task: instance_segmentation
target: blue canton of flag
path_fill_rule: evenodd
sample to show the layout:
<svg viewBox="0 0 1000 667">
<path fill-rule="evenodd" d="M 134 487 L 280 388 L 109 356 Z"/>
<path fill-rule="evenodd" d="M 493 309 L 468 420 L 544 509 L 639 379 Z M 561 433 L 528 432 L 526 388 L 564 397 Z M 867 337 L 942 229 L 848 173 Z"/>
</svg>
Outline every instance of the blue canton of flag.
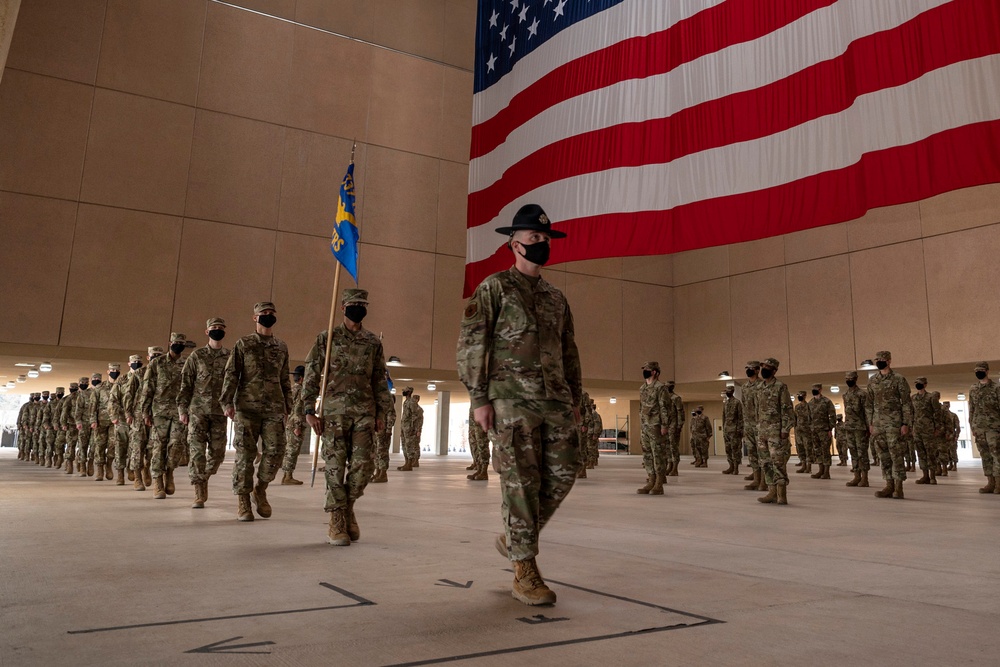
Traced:
<svg viewBox="0 0 1000 667">
<path fill-rule="evenodd" d="M 565 29 L 602 11 L 621 3 L 624 0 L 480 0 L 477 21 L 476 52 L 474 79 L 474 92 L 479 92 L 491 86 L 509 72 L 520 59 Z"/>
<path fill-rule="evenodd" d="M 353 173 L 354 165 L 353 160 L 349 166 L 340 188 L 335 223 L 330 245 L 332 253 L 354 279 L 357 285 L 358 279 L 359 231 L 356 225 L 355 212 L 355 199 Z"/>
</svg>

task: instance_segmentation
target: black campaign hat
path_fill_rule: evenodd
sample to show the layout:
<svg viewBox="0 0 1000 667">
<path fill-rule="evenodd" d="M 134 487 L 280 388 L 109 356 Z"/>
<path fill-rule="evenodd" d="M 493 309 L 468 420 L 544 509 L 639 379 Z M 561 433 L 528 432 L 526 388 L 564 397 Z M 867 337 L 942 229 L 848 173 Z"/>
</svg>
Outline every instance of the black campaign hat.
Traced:
<svg viewBox="0 0 1000 667">
<path fill-rule="evenodd" d="M 566 233 L 552 229 L 550 220 L 541 207 L 535 204 L 528 204 L 520 208 L 515 215 L 511 226 L 497 228 L 496 231 L 501 234 L 510 235 L 517 231 L 526 230 L 543 232 L 549 234 L 551 238 L 566 238 Z"/>
</svg>

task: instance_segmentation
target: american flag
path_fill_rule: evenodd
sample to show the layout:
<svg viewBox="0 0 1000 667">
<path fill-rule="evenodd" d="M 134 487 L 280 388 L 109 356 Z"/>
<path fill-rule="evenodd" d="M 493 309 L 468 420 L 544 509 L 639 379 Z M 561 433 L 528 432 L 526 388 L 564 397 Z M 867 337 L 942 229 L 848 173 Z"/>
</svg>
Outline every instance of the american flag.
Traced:
<svg viewBox="0 0 1000 667">
<path fill-rule="evenodd" d="M 553 243 L 552 263 L 594 258 L 661 254 L 757 239 L 858 218 L 871 208 L 918 200 L 955 189 L 1000 181 L 1000 0 L 479 0 L 467 235 L 466 296 L 489 274 L 510 266 L 511 258 L 495 228 L 508 224 L 523 203 L 539 203 L 569 239 Z"/>
</svg>

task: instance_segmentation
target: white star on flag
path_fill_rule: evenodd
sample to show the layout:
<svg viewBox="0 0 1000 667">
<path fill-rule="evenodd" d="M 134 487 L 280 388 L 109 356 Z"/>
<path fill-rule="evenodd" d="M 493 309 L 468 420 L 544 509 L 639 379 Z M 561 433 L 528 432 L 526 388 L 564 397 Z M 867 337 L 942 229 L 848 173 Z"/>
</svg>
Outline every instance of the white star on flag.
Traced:
<svg viewBox="0 0 1000 667">
<path fill-rule="evenodd" d="M 528 38 L 530 38 L 536 35 L 539 24 L 538 19 L 534 18 L 532 23 L 529 27 L 529 31 Z"/>
<path fill-rule="evenodd" d="M 515 35 L 512 40 L 511 44 L 509 45 L 510 55 L 513 55 L 515 49 L 516 41 L 516 35 Z"/>
<path fill-rule="evenodd" d="M 554 20 L 563 15 L 563 9 L 567 1 L 568 0 L 559 0 L 558 5 L 554 9 Z"/>
<path fill-rule="evenodd" d="M 497 27 L 497 21 L 499 17 L 498 13 L 494 10 L 494 11 L 492 15 L 489 20 L 489 22 L 490 26 L 494 28 Z"/>
<path fill-rule="evenodd" d="M 519 18 L 522 23 L 526 20 L 528 10 L 528 6 L 524 5 L 521 10 L 519 14 Z"/>
<path fill-rule="evenodd" d="M 506 41 L 506 34 L 508 27 L 508 25 L 504 25 L 500 33 L 500 37 L 501 41 Z"/>
<path fill-rule="evenodd" d="M 497 58 L 491 53 L 490 57 L 487 61 L 487 71 L 492 71 L 495 69 L 495 65 Z"/>
</svg>

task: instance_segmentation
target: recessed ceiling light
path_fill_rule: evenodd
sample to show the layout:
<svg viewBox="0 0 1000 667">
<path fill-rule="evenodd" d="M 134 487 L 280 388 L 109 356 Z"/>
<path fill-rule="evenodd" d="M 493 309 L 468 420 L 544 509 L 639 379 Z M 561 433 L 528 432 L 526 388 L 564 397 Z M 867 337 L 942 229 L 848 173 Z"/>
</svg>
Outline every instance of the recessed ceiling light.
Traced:
<svg viewBox="0 0 1000 667">
<path fill-rule="evenodd" d="M 29 370 L 27 374 L 29 378 L 35 378 L 39 377 L 39 372 L 38 370 L 32 369 L 33 370 Z"/>
<path fill-rule="evenodd" d="M 39 370 L 43 372 L 49 372 L 52 370 L 52 366 L 50 362 L 44 362 L 39 366 Z"/>
</svg>

